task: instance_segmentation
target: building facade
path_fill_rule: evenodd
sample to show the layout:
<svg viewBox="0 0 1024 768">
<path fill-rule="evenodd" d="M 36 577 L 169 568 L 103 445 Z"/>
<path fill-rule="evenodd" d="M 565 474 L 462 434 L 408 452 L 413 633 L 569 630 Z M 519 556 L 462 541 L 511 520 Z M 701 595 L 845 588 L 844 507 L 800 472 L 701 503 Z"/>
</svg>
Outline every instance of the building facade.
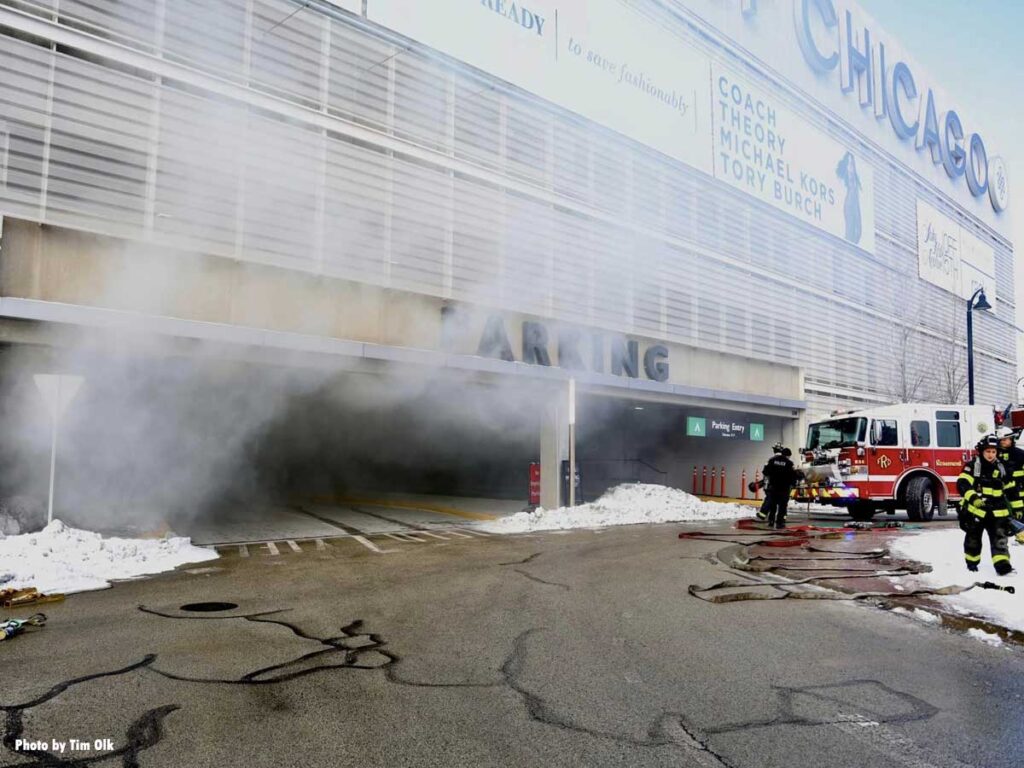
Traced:
<svg viewBox="0 0 1024 768">
<path fill-rule="evenodd" d="M 137 316 L 171 336 L 198 336 L 388 362 L 437 366 L 563 380 L 574 370 L 591 392 L 753 414 L 795 443 L 799 419 L 836 408 L 908 400 L 965 400 L 965 299 L 982 286 L 994 310 L 974 313 L 977 401 L 1006 404 L 1015 392 L 1014 265 L 1006 211 L 1006 178 L 996 147 L 985 146 L 982 116 L 966 115 L 857 5 L 839 0 L 556 0 L 411 3 L 394 0 L 226 0 L 206 4 L 187 0 L 4 0 L 0 5 L 0 210 L 3 220 L 0 314 L 19 325 L 7 337 L 24 343 L 27 324 L 95 326 Z M 548 440 L 546 466 L 565 450 L 561 436 Z"/>
</svg>

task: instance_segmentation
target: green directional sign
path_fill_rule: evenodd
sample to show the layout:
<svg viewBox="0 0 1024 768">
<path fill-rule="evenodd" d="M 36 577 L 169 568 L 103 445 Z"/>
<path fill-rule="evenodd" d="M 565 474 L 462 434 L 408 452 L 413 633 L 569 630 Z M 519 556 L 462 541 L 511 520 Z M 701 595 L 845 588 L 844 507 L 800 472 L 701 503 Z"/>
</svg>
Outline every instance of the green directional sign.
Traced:
<svg viewBox="0 0 1024 768">
<path fill-rule="evenodd" d="M 749 432 L 751 441 L 764 441 L 764 425 L 757 423 L 751 423 Z"/>
<path fill-rule="evenodd" d="M 691 416 L 687 418 L 686 436 L 705 437 L 707 434 L 705 418 L 701 417 L 695 417 Z"/>
</svg>

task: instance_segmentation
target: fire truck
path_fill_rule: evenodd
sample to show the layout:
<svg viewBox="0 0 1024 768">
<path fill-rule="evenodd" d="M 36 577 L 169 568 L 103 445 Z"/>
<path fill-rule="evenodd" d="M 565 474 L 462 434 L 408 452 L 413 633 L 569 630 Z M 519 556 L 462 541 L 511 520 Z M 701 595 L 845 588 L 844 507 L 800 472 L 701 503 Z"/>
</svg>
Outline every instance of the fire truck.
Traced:
<svg viewBox="0 0 1024 768">
<path fill-rule="evenodd" d="M 971 458 L 978 439 L 1003 421 L 1004 414 L 996 414 L 990 406 L 907 403 L 834 414 L 828 419 L 810 424 L 800 467 L 805 480 L 792 492 L 794 500 L 844 508 L 855 521 L 867 521 L 880 511 L 892 514 L 903 508 L 911 521 L 929 521 L 936 513 L 945 517 L 949 503 L 960 499 L 955 482 L 964 464 Z M 1007 417 L 1007 423 L 1013 425 L 1019 419 L 1024 423 L 1024 410 L 1013 409 L 1013 418 Z"/>
</svg>

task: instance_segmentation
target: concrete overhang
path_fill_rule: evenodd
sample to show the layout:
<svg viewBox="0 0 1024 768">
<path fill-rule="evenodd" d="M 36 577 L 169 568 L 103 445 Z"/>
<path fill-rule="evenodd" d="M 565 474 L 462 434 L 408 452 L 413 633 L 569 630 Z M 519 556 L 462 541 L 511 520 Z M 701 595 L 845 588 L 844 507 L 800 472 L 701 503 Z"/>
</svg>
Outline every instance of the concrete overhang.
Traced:
<svg viewBox="0 0 1024 768">
<path fill-rule="evenodd" d="M 137 340 L 144 347 L 146 339 L 159 338 L 166 342 L 160 353 L 197 357 L 232 358 L 240 361 L 282 366 L 325 368 L 369 374 L 428 368 L 456 375 L 473 375 L 487 379 L 515 377 L 550 386 L 575 378 L 580 392 L 639 401 L 697 405 L 793 418 L 806 409 L 806 401 L 661 382 L 583 371 L 577 371 L 440 351 L 385 345 L 258 328 L 159 316 L 79 305 L 0 296 L 0 317 L 6 321 L 0 332 L 0 341 L 61 347 L 97 341 L 112 334 L 120 340 Z"/>
</svg>

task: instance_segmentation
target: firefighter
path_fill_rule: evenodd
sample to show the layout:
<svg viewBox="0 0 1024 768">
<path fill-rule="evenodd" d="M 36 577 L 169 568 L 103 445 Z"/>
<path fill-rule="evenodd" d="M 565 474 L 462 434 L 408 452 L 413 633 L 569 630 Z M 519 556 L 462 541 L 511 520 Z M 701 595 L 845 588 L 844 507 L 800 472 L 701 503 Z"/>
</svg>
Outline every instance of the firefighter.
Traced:
<svg viewBox="0 0 1024 768">
<path fill-rule="evenodd" d="M 1010 503 L 1010 513 L 1009 524 L 1018 542 L 1024 543 L 1024 451 L 1015 445 L 1015 432 L 1007 426 L 1001 426 L 996 431 L 996 435 L 999 440 L 999 459 L 1010 473 L 1015 486 L 1016 496 Z"/>
<path fill-rule="evenodd" d="M 767 491 L 767 478 L 762 472 L 762 480 L 751 482 L 750 487 L 751 492 L 756 492 L 757 488 L 765 489 L 765 496 L 759 509 L 756 515 L 757 519 L 763 522 L 768 519 L 769 509 L 769 497 Z M 781 456 L 784 448 L 781 442 L 777 442 L 772 446 L 773 454 L 773 458 Z"/>
<path fill-rule="evenodd" d="M 780 529 L 785 528 L 785 521 L 790 493 L 796 482 L 797 476 L 795 467 L 790 457 L 792 452 L 787 448 L 782 448 L 780 453 L 776 454 L 768 461 L 763 470 L 766 483 L 766 500 L 768 508 L 767 519 L 768 526 Z"/>
<path fill-rule="evenodd" d="M 1011 500 L 1016 500 L 1017 496 L 1014 482 L 1007 468 L 998 458 L 999 440 L 995 434 L 988 434 L 976 446 L 977 456 L 965 465 L 957 481 L 957 488 L 962 497 L 958 516 L 961 528 L 965 531 L 964 550 L 968 571 L 977 571 L 981 558 L 983 532 L 988 534 L 993 565 L 998 575 L 1006 575 L 1012 572 L 1007 543 L 1008 527 Z"/>
</svg>

